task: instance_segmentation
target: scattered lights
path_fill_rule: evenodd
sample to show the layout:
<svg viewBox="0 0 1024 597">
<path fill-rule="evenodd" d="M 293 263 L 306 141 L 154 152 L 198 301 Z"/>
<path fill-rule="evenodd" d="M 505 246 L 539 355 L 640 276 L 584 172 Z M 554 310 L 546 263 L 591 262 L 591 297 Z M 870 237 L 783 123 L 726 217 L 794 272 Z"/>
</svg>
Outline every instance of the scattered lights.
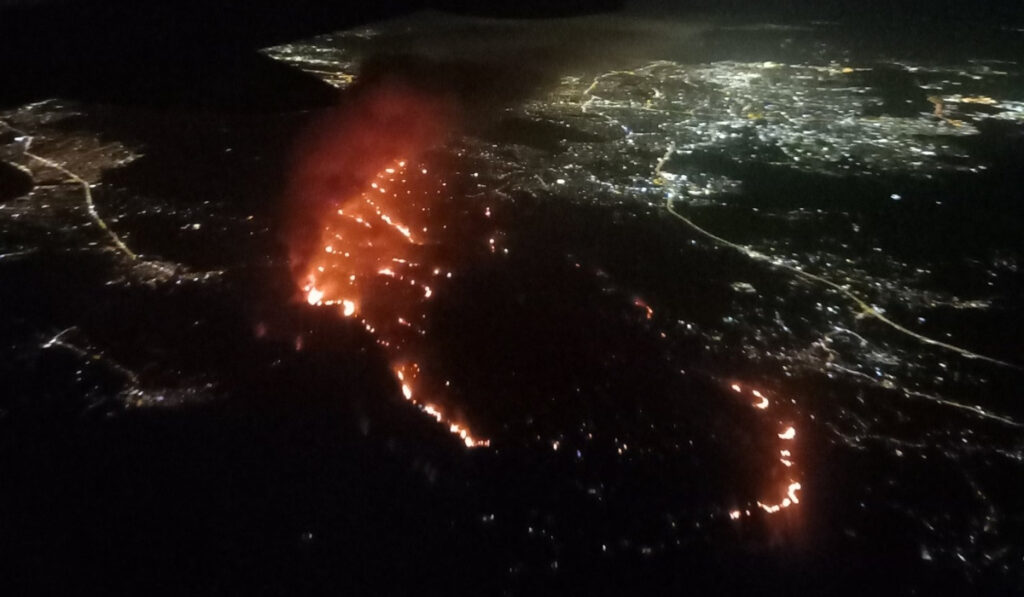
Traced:
<svg viewBox="0 0 1024 597">
<path fill-rule="evenodd" d="M 796 432 L 795 428 L 791 426 L 778 435 L 779 438 L 785 440 L 793 440 L 796 436 Z"/>
<path fill-rule="evenodd" d="M 342 301 L 343 309 L 343 315 L 346 317 L 350 317 L 354 315 L 356 310 L 355 302 L 347 299 Z"/>
</svg>

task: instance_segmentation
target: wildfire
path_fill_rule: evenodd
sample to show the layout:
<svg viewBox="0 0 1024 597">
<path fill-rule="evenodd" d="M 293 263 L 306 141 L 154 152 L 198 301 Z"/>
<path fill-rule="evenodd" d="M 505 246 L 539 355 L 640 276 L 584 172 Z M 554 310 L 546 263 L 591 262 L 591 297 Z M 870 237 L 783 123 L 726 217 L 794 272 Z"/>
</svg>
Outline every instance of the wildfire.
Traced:
<svg viewBox="0 0 1024 597">
<path fill-rule="evenodd" d="M 406 400 L 415 405 L 423 412 L 440 423 L 446 423 L 450 433 L 458 436 L 468 448 L 479 447 L 485 447 L 490 445 L 490 440 L 474 437 L 469 429 L 459 423 L 448 421 L 437 405 L 429 403 L 422 403 L 418 401 L 412 385 L 418 376 L 420 368 L 416 363 L 406 363 L 394 367 L 396 378 L 400 381 L 402 393 Z"/>
<path fill-rule="evenodd" d="M 451 271 L 431 251 L 431 211 L 447 194 L 447 184 L 439 174 L 421 164 L 412 165 L 425 150 L 442 142 L 454 127 L 457 110 L 452 99 L 397 79 L 362 85 L 350 93 L 344 107 L 325 114 L 298 143 L 288 189 L 289 204 L 287 229 L 293 274 L 304 300 L 312 306 L 336 308 L 340 316 L 359 322 L 388 353 L 404 397 L 471 447 L 487 445 L 487 440 L 475 437 L 465 425 L 443 410 L 443 396 L 431 395 L 433 386 L 410 357 L 425 332 L 426 305 L 438 292 L 438 280 L 451 277 Z"/>
<path fill-rule="evenodd" d="M 800 502 L 797 492 L 802 490 L 802 483 L 790 479 L 785 487 L 784 495 L 779 502 L 772 504 L 756 501 L 757 507 L 769 514 L 775 514 Z M 749 394 L 758 400 L 751 405 L 760 410 L 767 410 L 772 403 L 765 394 L 756 389 L 749 389 Z M 787 426 L 776 434 L 779 440 L 789 447 L 796 437 L 797 433 L 795 426 Z M 794 466 L 793 451 L 788 447 L 779 449 L 779 462 L 789 470 Z M 733 510 L 728 513 L 731 520 L 738 520 L 742 514 L 750 515 L 750 511 Z M 744 394 L 745 388 L 737 383 L 733 383 L 728 387 L 738 394 Z"/>
<path fill-rule="evenodd" d="M 653 309 L 641 298 L 635 298 L 633 302 L 634 305 L 644 310 L 644 313 L 647 320 L 653 319 L 654 313 Z"/>
<path fill-rule="evenodd" d="M 460 438 L 467 447 L 488 446 L 490 441 L 475 436 L 463 423 L 452 420 L 438 403 L 422 399 L 420 365 L 410 361 L 407 353 L 410 343 L 421 333 L 425 314 L 424 305 L 436 292 L 426 281 L 440 276 L 443 269 L 433 262 L 424 245 L 426 239 L 413 234 L 412 230 L 429 231 L 426 220 L 432 202 L 439 196 L 445 184 L 427 175 L 427 168 L 408 168 L 406 159 L 396 159 L 388 163 L 372 177 L 368 185 L 329 211 L 320 225 L 320 250 L 312 251 L 304 271 L 299 274 L 306 302 L 316 306 L 338 306 L 343 317 L 358 318 L 365 328 L 392 356 L 392 367 L 405 399 Z"/>
</svg>

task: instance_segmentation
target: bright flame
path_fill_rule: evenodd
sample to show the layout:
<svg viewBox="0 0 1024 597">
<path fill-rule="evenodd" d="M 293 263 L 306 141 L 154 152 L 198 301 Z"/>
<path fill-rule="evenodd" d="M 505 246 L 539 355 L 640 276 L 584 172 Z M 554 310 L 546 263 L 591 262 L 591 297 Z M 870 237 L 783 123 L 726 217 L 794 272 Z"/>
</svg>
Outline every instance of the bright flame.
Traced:
<svg viewBox="0 0 1024 597">
<path fill-rule="evenodd" d="M 801 483 L 797 482 L 792 482 L 789 486 L 787 490 L 787 497 L 795 504 L 800 502 L 796 495 L 796 492 L 802 489 Z"/>
</svg>

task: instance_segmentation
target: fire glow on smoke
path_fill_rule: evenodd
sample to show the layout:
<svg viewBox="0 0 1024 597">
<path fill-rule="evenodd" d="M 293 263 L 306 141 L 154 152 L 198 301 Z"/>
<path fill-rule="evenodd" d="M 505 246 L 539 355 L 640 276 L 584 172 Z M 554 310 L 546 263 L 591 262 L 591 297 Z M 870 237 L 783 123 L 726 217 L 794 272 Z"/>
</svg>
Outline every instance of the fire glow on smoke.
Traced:
<svg viewBox="0 0 1024 597">
<path fill-rule="evenodd" d="M 428 383 L 412 348 L 425 333 L 426 304 L 433 296 L 437 285 L 452 275 L 450 267 L 440 263 L 432 253 L 431 207 L 447 195 L 447 183 L 429 168 L 412 160 L 444 137 L 450 112 L 442 101 L 401 86 L 384 85 L 364 93 L 351 105 L 322 121 L 301 154 L 290 191 L 293 214 L 290 239 L 293 273 L 307 303 L 336 308 L 341 316 L 358 320 L 388 354 L 404 398 L 441 424 L 469 447 L 486 446 L 490 442 L 473 435 L 464 423 L 454 420 L 439 403 L 436 385 Z"/>
<path fill-rule="evenodd" d="M 303 300 L 314 306 L 335 309 L 339 316 L 359 322 L 386 353 L 403 398 L 469 447 L 488 446 L 489 440 L 476 435 L 462 418 L 455 415 L 443 380 L 435 378 L 422 354 L 427 353 L 426 322 L 429 305 L 454 272 L 453 256 L 464 252 L 438 250 L 446 237 L 440 228 L 446 225 L 442 207 L 452 191 L 441 172 L 424 163 L 423 152 L 445 139 L 451 111 L 434 97 L 400 87 L 382 86 L 366 91 L 343 109 L 325 118 L 302 145 L 290 188 L 292 219 L 290 243 L 293 272 Z M 727 514 L 733 521 L 759 510 L 772 515 L 799 504 L 802 486 L 796 466 L 796 428 L 779 420 L 778 427 L 770 432 L 777 440 L 778 477 L 771 481 L 773 501 L 753 501 L 744 508 L 731 510 Z M 775 414 L 774 401 L 757 389 L 732 383 L 731 389 L 770 418 Z M 645 300 L 634 295 L 631 306 L 640 309 L 648 322 L 654 319 L 654 310 Z M 488 241 L 491 253 L 495 250 L 493 235 Z"/>
</svg>

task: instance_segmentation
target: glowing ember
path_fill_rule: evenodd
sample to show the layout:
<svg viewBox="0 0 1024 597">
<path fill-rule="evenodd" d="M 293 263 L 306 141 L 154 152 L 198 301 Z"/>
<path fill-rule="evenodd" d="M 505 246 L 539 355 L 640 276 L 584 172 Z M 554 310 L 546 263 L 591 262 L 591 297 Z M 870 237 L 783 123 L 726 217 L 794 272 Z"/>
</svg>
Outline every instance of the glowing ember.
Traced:
<svg viewBox="0 0 1024 597">
<path fill-rule="evenodd" d="M 639 298 L 634 298 L 634 305 L 644 310 L 646 319 L 651 320 L 654 314 L 653 309 L 643 300 Z"/>
</svg>

